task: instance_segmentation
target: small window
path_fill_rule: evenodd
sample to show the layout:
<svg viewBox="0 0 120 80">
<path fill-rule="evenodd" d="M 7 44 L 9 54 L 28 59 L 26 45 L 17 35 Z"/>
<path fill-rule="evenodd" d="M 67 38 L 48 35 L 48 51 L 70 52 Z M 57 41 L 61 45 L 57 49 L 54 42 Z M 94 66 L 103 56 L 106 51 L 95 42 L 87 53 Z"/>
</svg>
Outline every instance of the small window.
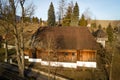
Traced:
<svg viewBox="0 0 120 80">
<path fill-rule="evenodd" d="M 75 56 L 75 53 L 72 53 L 72 56 Z"/>
<path fill-rule="evenodd" d="M 68 54 L 68 53 L 64 53 L 66 57 Z"/>
</svg>

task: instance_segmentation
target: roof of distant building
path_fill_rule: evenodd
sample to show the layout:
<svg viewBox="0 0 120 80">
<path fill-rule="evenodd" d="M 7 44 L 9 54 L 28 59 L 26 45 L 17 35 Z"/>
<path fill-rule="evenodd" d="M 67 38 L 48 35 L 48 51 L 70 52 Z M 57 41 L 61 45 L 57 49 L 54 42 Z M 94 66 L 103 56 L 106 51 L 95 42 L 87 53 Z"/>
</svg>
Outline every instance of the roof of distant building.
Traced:
<svg viewBox="0 0 120 80">
<path fill-rule="evenodd" d="M 92 34 L 96 37 L 99 38 L 107 38 L 107 34 L 101 29 L 99 29 L 97 30 Z"/>
</svg>

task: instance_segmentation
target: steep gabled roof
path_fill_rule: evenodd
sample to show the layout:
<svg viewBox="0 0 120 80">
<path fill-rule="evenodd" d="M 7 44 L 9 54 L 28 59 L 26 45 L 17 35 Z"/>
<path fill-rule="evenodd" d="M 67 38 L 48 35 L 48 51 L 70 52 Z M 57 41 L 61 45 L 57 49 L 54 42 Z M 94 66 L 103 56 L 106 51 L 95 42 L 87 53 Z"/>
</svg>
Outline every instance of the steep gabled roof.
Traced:
<svg viewBox="0 0 120 80">
<path fill-rule="evenodd" d="M 46 46 L 45 46 L 50 38 L 53 38 L 51 39 L 55 41 L 54 42 L 59 49 L 78 49 L 76 50 L 83 49 L 91 49 L 95 50 L 98 49 L 98 45 L 95 40 L 91 33 L 90 32 L 87 27 L 41 27 L 43 28 L 39 28 L 34 34 L 34 38 L 36 39 L 34 42 L 39 48 L 40 46 L 46 48 Z"/>
<path fill-rule="evenodd" d="M 107 34 L 101 29 L 97 29 L 99 30 L 95 31 L 93 35 L 97 38 L 107 38 Z"/>
</svg>

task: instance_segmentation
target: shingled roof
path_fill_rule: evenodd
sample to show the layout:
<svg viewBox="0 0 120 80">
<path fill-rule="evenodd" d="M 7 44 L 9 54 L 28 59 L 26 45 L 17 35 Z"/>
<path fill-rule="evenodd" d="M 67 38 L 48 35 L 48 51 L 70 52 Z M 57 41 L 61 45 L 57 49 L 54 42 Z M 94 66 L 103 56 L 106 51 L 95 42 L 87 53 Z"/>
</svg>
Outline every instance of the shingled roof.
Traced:
<svg viewBox="0 0 120 80">
<path fill-rule="evenodd" d="M 39 28 L 33 35 L 35 39 L 36 39 L 34 43 L 36 43 L 37 46 L 40 47 L 39 45 L 41 44 L 43 45 L 41 46 L 45 48 L 46 43 L 48 39 L 47 37 L 49 36 L 50 37 L 54 38 L 54 41 L 57 47 L 58 45 L 59 49 L 74 49 L 78 50 L 85 49 L 90 49 L 94 50 L 98 49 L 98 45 L 95 40 L 91 33 L 90 32 L 87 27 L 41 27 L 43 28 Z"/>
<path fill-rule="evenodd" d="M 99 29 L 92 34 L 97 38 L 107 38 L 107 34 L 101 29 Z"/>
</svg>

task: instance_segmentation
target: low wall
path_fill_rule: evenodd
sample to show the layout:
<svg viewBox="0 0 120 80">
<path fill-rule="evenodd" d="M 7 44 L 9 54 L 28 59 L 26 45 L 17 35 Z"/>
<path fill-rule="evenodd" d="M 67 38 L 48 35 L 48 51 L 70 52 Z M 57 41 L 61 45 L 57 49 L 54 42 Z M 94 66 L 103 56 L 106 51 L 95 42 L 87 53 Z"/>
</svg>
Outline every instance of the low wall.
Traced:
<svg viewBox="0 0 120 80">
<path fill-rule="evenodd" d="M 96 68 L 96 62 L 91 62 L 81 61 L 77 61 L 73 63 L 71 62 L 62 62 L 48 61 L 44 61 L 41 59 L 36 59 L 30 58 L 27 56 L 25 56 L 25 59 L 28 59 L 29 62 L 38 62 L 42 64 L 40 65 L 46 65 L 47 66 L 48 65 L 56 67 L 61 67 L 72 68 L 83 67 Z"/>
<path fill-rule="evenodd" d="M 7 45 L 8 49 L 12 49 L 16 47 L 12 45 Z M 3 45 L 3 48 L 6 48 L 5 42 Z"/>
</svg>

